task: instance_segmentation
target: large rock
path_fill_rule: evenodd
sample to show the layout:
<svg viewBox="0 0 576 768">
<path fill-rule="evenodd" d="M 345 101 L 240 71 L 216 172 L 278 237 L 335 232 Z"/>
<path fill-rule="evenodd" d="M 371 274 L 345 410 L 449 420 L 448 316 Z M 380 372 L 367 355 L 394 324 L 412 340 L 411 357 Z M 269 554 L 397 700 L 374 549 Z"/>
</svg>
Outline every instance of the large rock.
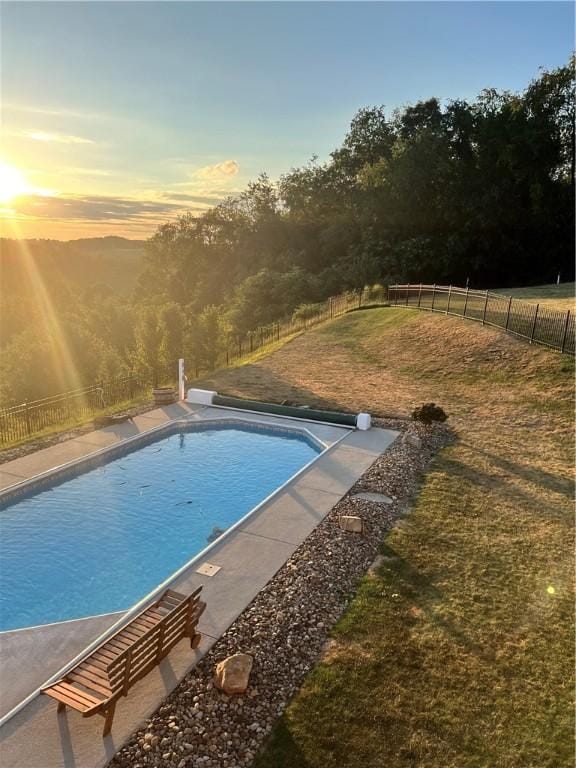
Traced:
<svg viewBox="0 0 576 768">
<path fill-rule="evenodd" d="M 359 516 L 340 515 L 338 519 L 339 527 L 345 531 L 358 533 L 362 533 L 363 527 L 362 520 Z"/>
<path fill-rule="evenodd" d="M 251 670 L 253 665 L 253 657 L 247 654 L 241 653 L 236 653 L 217 664 L 215 672 L 214 682 L 216 686 L 227 694 L 243 694 L 247 689 Z"/>
<path fill-rule="evenodd" d="M 420 449 L 422 446 L 422 441 L 420 437 L 412 432 L 408 431 L 404 433 L 402 440 L 404 444 L 408 445 L 417 449 Z"/>
</svg>

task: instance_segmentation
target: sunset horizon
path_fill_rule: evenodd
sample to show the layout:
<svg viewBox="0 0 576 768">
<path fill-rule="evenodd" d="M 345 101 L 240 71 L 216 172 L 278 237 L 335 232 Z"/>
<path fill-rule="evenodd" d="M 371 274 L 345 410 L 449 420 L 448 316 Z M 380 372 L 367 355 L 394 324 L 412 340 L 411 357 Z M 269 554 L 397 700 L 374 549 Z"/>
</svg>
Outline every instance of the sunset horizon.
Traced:
<svg viewBox="0 0 576 768">
<path fill-rule="evenodd" d="M 570 55 L 573 8 L 569 3 L 470 3 L 266 4 L 123 3 L 107 4 L 25 3 L 5 2 L 2 21 L 2 164 L 0 168 L 0 212 L 3 237 L 69 239 L 107 236 L 146 239 L 161 225 L 185 213 L 200 215 L 229 196 L 235 196 L 263 172 L 274 180 L 317 157 L 319 163 L 327 161 L 342 139 L 356 110 L 364 106 L 384 104 L 387 114 L 433 95 L 445 104 L 457 99 L 472 100 L 485 86 L 518 93 L 540 72 L 562 65 Z M 411 45 L 403 46 L 400 32 L 410 24 Z M 464 57 L 457 72 L 451 65 L 455 55 Z"/>
</svg>

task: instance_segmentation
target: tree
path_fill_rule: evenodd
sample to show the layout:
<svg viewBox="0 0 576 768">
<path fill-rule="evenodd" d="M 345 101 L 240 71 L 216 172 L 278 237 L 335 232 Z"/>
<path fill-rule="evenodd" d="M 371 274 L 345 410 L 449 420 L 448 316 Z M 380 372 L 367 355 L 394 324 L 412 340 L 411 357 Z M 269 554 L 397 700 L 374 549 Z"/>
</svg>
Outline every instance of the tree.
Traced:
<svg viewBox="0 0 576 768">
<path fill-rule="evenodd" d="M 140 307 L 136 318 L 135 333 L 135 349 L 132 358 L 135 369 L 143 376 L 153 377 L 158 363 L 162 338 L 159 327 L 157 309 L 154 305 L 145 305 Z"/>
<path fill-rule="evenodd" d="M 221 309 L 216 306 L 212 305 L 205 308 L 199 316 L 196 331 L 197 347 L 199 354 L 199 365 L 207 367 L 209 371 L 215 369 L 224 348 L 227 336 L 227 326 L 223 318 Z"/>
</svg>

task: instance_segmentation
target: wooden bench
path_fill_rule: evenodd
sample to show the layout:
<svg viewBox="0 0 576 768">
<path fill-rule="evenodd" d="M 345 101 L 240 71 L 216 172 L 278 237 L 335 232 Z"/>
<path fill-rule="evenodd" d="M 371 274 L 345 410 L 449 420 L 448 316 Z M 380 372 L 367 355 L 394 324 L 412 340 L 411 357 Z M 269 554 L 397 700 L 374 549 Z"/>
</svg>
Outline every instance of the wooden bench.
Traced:
<svg viewBox="0 0 576 768">
<path fill-rule="evenodd" d="M 117 700 L 122 696 L 126 696 L 130 688 L 156 666 L 182 638 L 189 636 L 192 648 L 196 648 L 202 636 L 196 630 L 197 622 L 205 607 L 198 597 L 203 588 L 199 587 L 189 597 L 168 589 L 154 604 L 149 606 L 56 682 L 42 689 L 42 693 L 50 696 L 58 701 L 58 713 L 68 706 L 82 713 L 83 717 L 99 714 L 105 717 L 103 736 L 109 735 L 111 729 Z"/>
</svg>

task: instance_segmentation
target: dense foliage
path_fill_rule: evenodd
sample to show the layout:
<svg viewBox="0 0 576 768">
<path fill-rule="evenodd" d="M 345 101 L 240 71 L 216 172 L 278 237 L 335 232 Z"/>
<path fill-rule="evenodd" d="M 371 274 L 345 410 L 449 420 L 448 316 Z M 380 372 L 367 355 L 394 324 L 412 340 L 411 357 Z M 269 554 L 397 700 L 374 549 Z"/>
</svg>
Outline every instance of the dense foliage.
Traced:
<svg viewBox="0 0 576 768">
<path fill-rule="evenodd" d="M 304 317 L 310 306 L 332 294 L 374 282 L 427 282 L 465 284 L 485 288 L 552 282 L 560 271 L 563 280 L 573 279 L 574 133 L 574 70 L 572 64 L 539 75 L 522 94 L 484 90 L 474 102 L 430 99 L 387 115 L 383 107 L 369 107 L 358 111 L 342 144 L 324 164 L 313 160 L 272 182 L 264 173 L 237 197 L 228 199 L 198 218 L 188 214 L 159 228 L 148 244 L 137 292 L 131 301 L 117 295 L 117 280 L 104 281 L 81 268 L 68 268 L 46 282 L 38 271 L 29 269 L 25 281 L 14 279 L 14 264 L 6 261 L 10 290 L 3 290 L 2 327 L 3 362 L 0 393 L 2 401 L 39 396 L 132 369 L 146 370 L 155 361 L 170 361 L 182 353 L 208 366 L 214 363 L 226 337 L 298 312 Z"/>
<path fill-rule="evenodd" d="M 574 129 L 574 77 L 571 65 L 540 75 L 521 95 L 484 90 L 474 102 L 454 101 L 443 105 L 434 98 L 386 115 L 383 106 L 359 110 L 341 147 L 333 152 L 330 161 L 292 170 L 274 184 L 264 174 L 237 198 L 229 199 L 200 218 L 186 217 L 162 227 L 151 241 L 147 267 L 141 283 L 151 295 L 164 296 L 193 307 L 232 301 L 234 321 L 242 324 L 270 320 L 268 313 L 289 310 L 298 302 L 316 301 L 334 291 L 361 286 L 372 280 L 465 284 L 486 288 L 555 281 L 558 271 L 566 281 L 573 276 Z"/>
</svg>

